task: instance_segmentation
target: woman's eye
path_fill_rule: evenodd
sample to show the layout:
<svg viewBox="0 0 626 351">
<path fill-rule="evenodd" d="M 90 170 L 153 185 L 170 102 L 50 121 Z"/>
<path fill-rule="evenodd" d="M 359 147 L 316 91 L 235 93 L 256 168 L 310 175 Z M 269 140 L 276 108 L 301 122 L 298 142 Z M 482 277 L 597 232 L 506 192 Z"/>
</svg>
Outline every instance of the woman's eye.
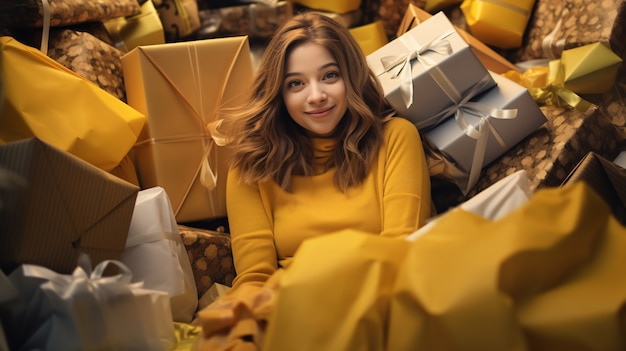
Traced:
<svg viewBox="0 0 626 351">
<path fill-rule="evenodd" d="M 287 87 L 290 88 L 295 88 L 300 86 L 304 84 L 301 81 L 297 80 L 292 80 L 287 83 Z"/>
<path fill-rule="evenodd" d="M 339 78 L 340 76 L 339 72 L 335 71 L 330 71 L 326 73 L 323 78 L 325 80 L 329 80 Z"/>
</svg>

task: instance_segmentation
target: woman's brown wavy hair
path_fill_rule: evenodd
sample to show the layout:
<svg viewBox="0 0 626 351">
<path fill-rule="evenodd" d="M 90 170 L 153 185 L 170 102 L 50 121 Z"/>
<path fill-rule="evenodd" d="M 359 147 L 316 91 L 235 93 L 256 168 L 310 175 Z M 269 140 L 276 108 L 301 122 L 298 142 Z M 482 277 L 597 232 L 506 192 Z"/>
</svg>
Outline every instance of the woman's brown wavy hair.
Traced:
<svg viewBox="0 0 626 351">
<path fill-rule="evenodd" d="M 325 46 L 337 62 L 346 86 L 347 110 L 333 135 L 337 144 L 328 166 L 337 168 L 334 181 L 339 190 L 345 191 L 350 187 L 361 183 L 367 175 L 383 141 L 383 124 L 391 111 L 385 99 L 379 82 L 369 68 L 361 48 L 346 28 L 327 16 L 311 12 L 297 14 L 286 22 L 271 38 L 258 68 L 247 104 L 237 111 L 232 122 L 235 127 L 231 144 L 233 149 L 231 166 L 239 168 L 242 180 L 248 184 L 271 179 L 284 189 L 289 191 L 292 175 L 313 175 L 313 145 L 305 130 L 292 120 L 287 111 L 283 100 L 282 91 L 287 57 L 296 46 L 312 42 Z"/>
</svg>

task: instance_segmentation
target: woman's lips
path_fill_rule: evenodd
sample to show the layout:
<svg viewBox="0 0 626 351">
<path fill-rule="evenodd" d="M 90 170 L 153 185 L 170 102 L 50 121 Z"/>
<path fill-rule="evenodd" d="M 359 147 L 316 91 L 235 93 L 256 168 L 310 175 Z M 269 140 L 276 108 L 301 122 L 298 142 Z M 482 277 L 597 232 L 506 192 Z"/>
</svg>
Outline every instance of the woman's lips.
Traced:
<svg viewBox="0 0 626 351">
<path fill-rule="evenodd" d="M 330 108 L 319 109 L 310 111 L 306 111 L 305 113 L 310 116 L 316 118 L 321 118 L 326 116 L 330 114 L 330 113 L 334 107 L 330 107 Z"/>
</svg>

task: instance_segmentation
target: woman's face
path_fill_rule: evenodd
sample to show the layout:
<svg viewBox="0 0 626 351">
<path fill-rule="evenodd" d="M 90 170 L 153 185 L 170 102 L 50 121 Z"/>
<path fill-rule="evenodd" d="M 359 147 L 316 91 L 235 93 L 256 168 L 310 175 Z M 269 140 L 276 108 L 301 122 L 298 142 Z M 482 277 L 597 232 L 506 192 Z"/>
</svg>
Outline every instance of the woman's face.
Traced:
<svg viewBox="0 0 626 351">
<path fill-rule="evenodd" d="M 294 48 L 287 58 L 285 76 L 283 82 L 282 94 L 288 113 L 297 124 L 314 134 L 324 136 L 332 133 L 343 117 L 347 109 L 346 92 L 346 86 L 337 63 L 326 48 L 316 43 L 305 43 Z"/>
</svg>

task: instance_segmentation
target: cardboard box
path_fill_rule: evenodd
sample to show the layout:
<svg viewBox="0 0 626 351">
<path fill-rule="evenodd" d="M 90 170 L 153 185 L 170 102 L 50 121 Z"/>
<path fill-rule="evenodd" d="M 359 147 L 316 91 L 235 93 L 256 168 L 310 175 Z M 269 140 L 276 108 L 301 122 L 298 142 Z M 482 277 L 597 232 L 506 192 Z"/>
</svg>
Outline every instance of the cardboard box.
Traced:
<svg viewBox="0 0 626 351">
<path fill-rule="evenodd" d="M 501 55 L 461 28 L 456 26 L 454 27 L 470 46 L 478 58 L 488 70 L 499 74 L 511 71 L 519 71 L 516 66 Z M 432 16 L 430 13 L 413 4 L 409 4 L 397 32 L 397 36 L 400 36 L 409 30 L 415 27 Z"/>
<path fill-rule="evenodd" d="M 455 29 L 443 12 L 439 12 L 433 16 L 394 40 L 367 56 L 368 65 L 378 77 L 382 85 L 386 98 L 399 116 L 409 119 L 420 129 L 431 127 L 439 123 L 452 114 L 457 104 L 478 94 L 494 86 L 495 83 L 485 67 L 478 59 L 470 47 Z M 407 56 L 412 58 L 408 64 L 401 63 L 387 70 L 383 61 L 406 62 Z M 420 60 L 414 59 L 418 51 L 420 55 Z M 412 98 L 412 102 L 406 101 L 405 97 Z M 403 86 L 407 87 L 407 91 L 403 94 Z M 410 77 L 413 82 L 408 82 Z"/>
<path fill-rule="evenodd" d="M 139 188 L 108 173 L 70 154 L 34 138 L 31 138 L 0 145 L 0 169 L 5 169 L 23 180 L 22 185 L 0 190 L 0 203 L 5 204 L 0 210 L 0 267 L 8 273 L 21 264 L 36 264 L 64 274 L 71 273 L 77 265 L 79 253 L 84 252 L 89 254 L 94 264 L 110 259 L 118 259 L 124 249 L 136 199 Z"/>
<path fill-rule="evenodd" d="M 246 91 L 252 83 L 253 69 L 248 37 L 229 37 L 137 47 L 122 57 L 122 61 L 128 102 L 132 106 L 146 115 L 147 123 L 135 147 L 135 156 L 138 176 L 142 189 L 158 186 L 163 187 L 168 194 L 178 222 L 188 222 L 227 216 L 225 202 L 228 149 L 218 146 L 212 138 L 210 127 L 216 123 L 220 109 L 236 107 L 243 103 Z M 215 174 L 214 183 L 205 185 L 201 178 L 203 167 L 206 172 Z"/>
<path fill-rule="evenodd" d="M 422 135 L 427 144 L 442 154 L 444 159 L 462 172 L 462 176 L 456 176 L 454 180 L 460 185 L 461 189 L 465 194 L 476 183 L 480 170 L 517 144 L 523 139 L 536 130 L 547 121 L 537 104 L 530 95 L 526 88 L 512 81 L 492 72 L 492 76 L 498 85 L 471 100 L 469 104 L 457 111 L 454 118 L 450 118 Z M 497 117 L 492 114 L 495 109 L 514 111 L 515 115 L 503 113 L 502 117 Z M 483 110 L 468 109 L 472 103 L 481 104 L 474 108 Z M 485 138 L 486 143 L 481 143 L 481 137 Z M 482 117 L 478 113 L 485 113 Z"/>
<path fill-rule="evenodd" d="M 587 183 L 593 190 L 597 192 L 610 207 L 613 214 L 622 224 L 626 226 L 626 169 L 594 152 L 591 151 L 580 161 L 564 181 L 561 186 L 565 186 L 580 181 Z"/>
</svg>

